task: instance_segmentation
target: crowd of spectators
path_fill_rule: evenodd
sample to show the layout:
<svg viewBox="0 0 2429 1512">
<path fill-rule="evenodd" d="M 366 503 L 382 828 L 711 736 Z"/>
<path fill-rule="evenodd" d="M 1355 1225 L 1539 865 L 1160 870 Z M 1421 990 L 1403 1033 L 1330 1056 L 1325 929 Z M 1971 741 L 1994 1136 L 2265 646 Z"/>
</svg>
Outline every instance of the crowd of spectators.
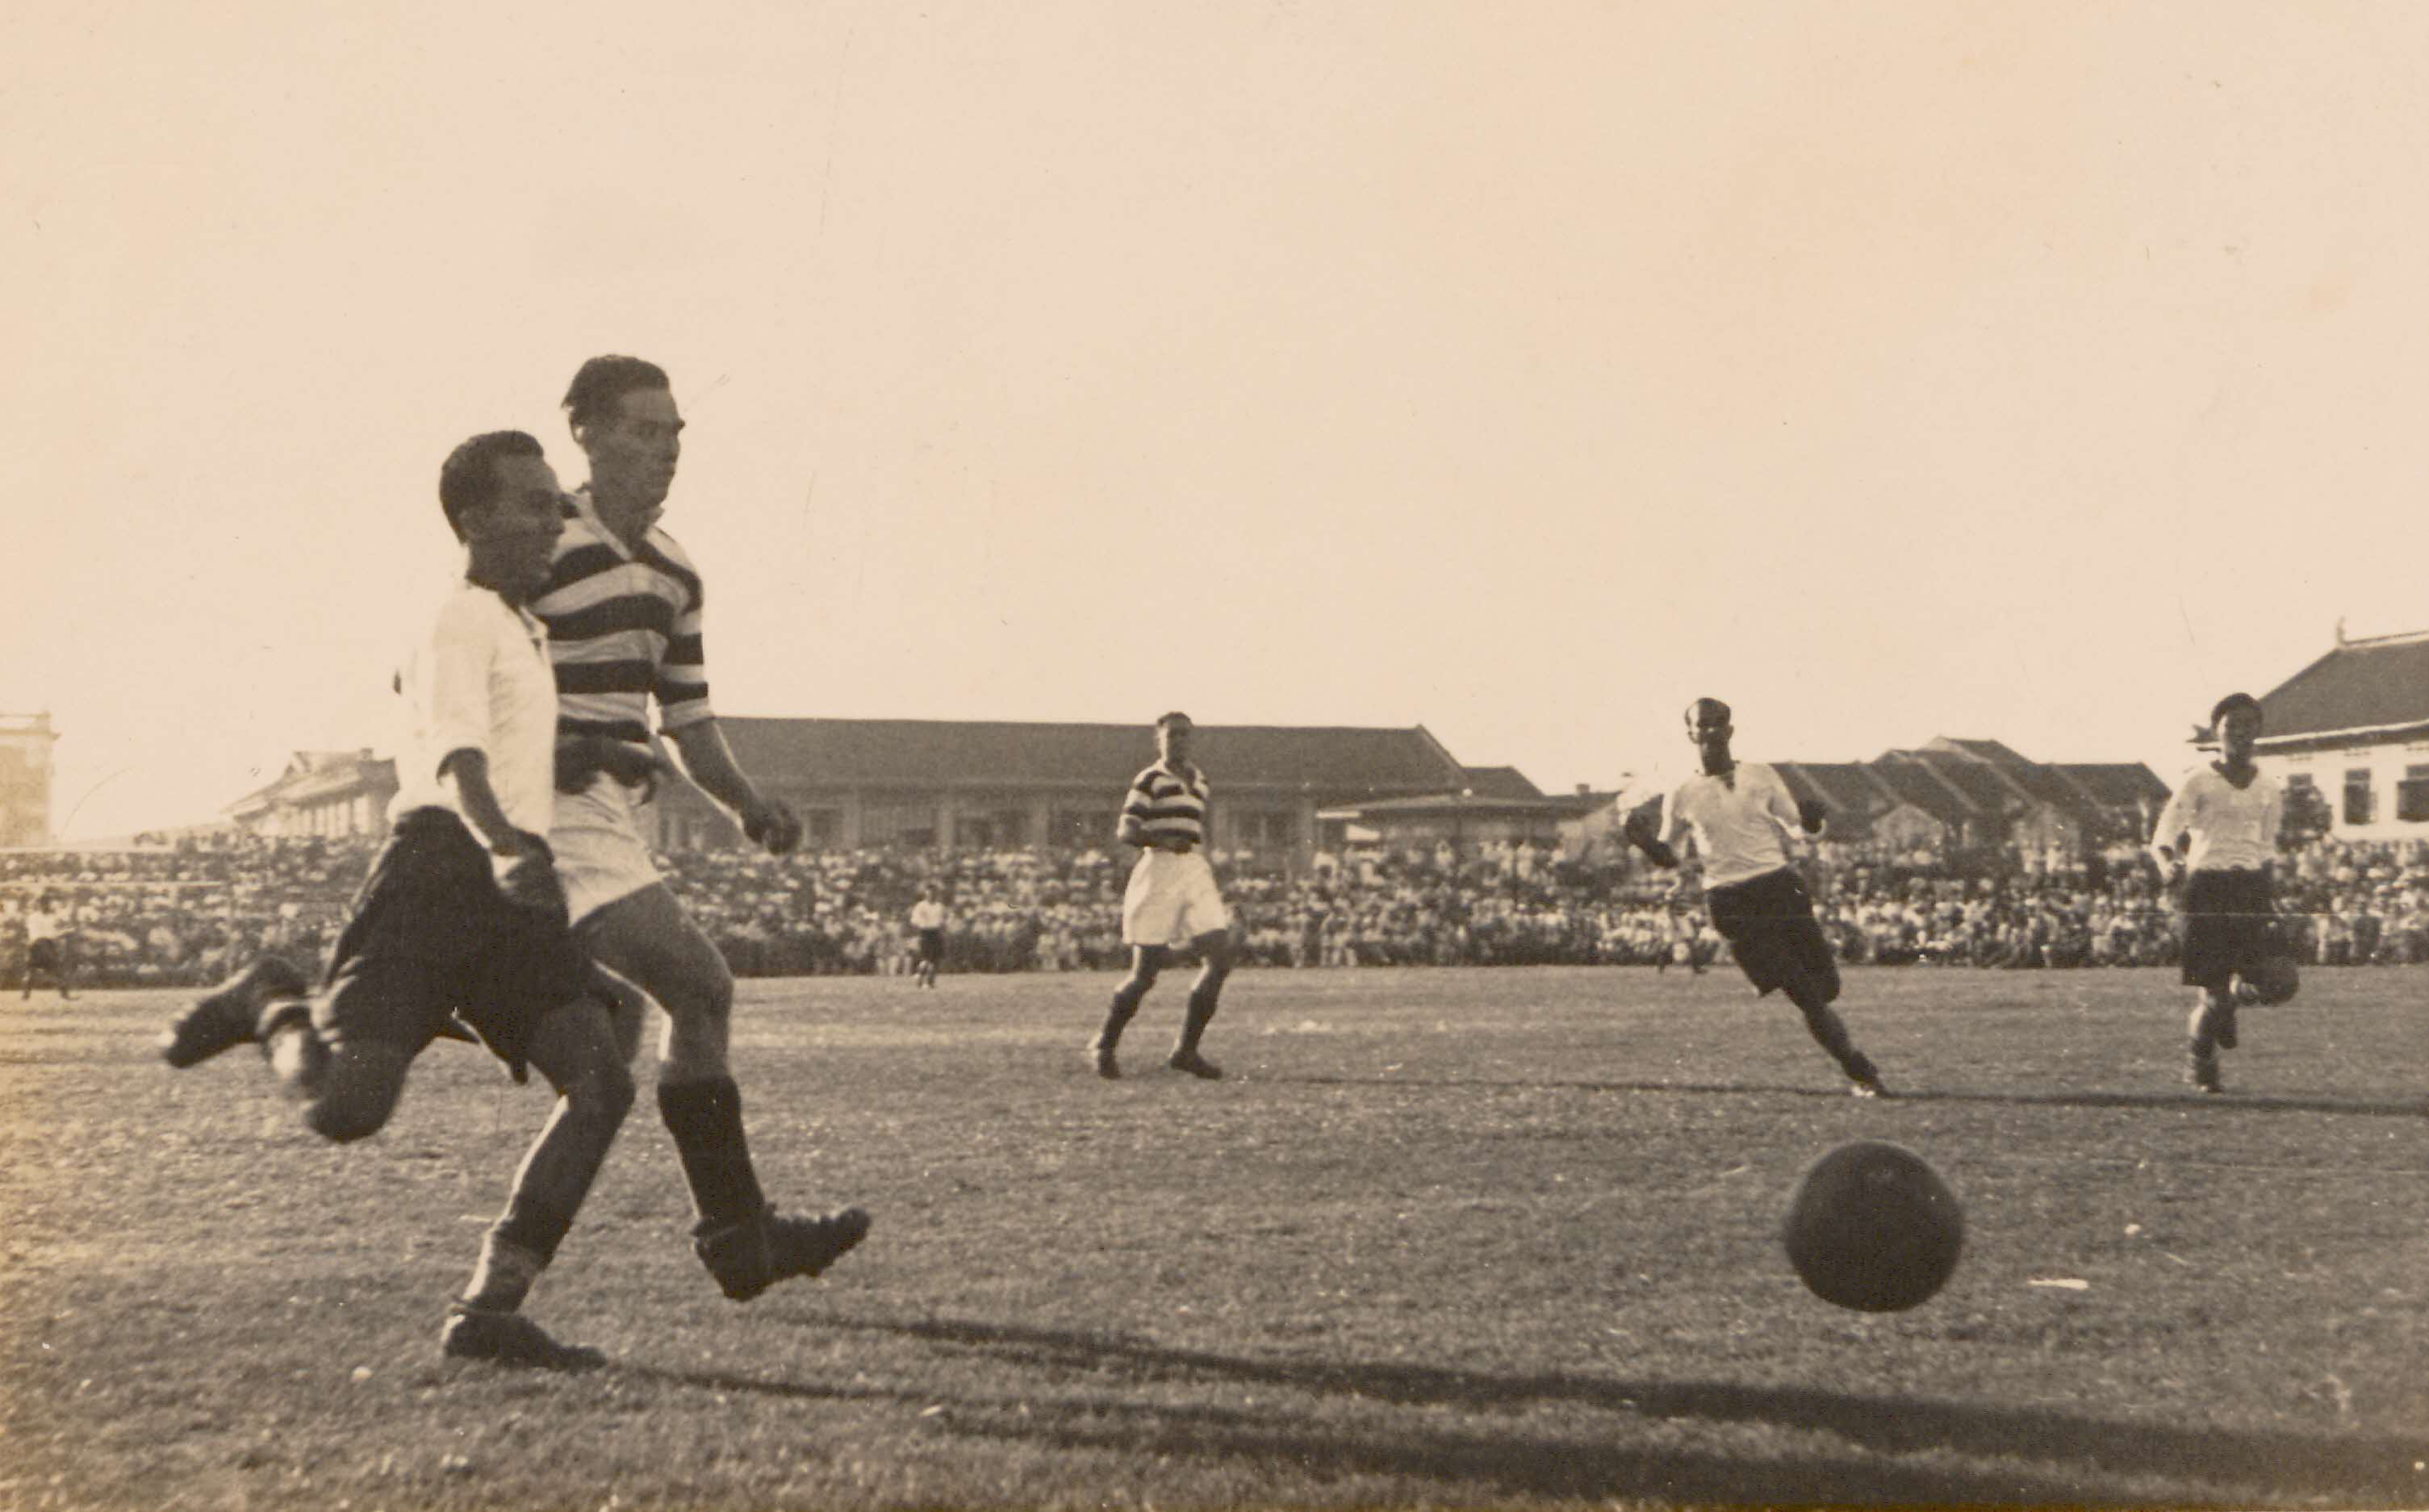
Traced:
<svg viewBox="0 0 2429 1512">
<path fill-rule="evenodd" d="M 1639 867 L 1565 862 L 1545 851 L 1505 847 L 1461 862 L 1441 852 L 1326 854 L 1294 876 L 1233 874 L 1215 857 L 1241 934 L 1243 963 L 1271 967 L 1712 961 L 1726 957 L 1690 887 Z M 924 885 L 935 884 L 948 910 L 947 971 L 1099 970 L 1126 964 L 1118 919 L 1127 856 L 1102 850 L 819 851 L 780 859 L 733 850 L 660 857 L 672 887 L 742 976 L 892 974 L 909 969 L 908 909 Z M 65 917 L 78 980 L 100 985 L 185 985 L 211 981 L 265 950 L 308 964 L 321 959 L 370 860 L 371 841 L 225 836 L 123 850 L 0 852 L 0 980 L 21 981 L 27 912 Z M 1833 846 L 1808 863 L 1824 927 L 1850 962 L 2049 968 L 2173 964 L 2176 948 L 2173 909 L 2140 853 L 2127 846 L 2076 864 L 2013 856 L 1886 855 Z M 2287 856 L 2277 885 L 2287 941 L 2301 961 L 2319 965 L 2429 962 L 2429 843 L 2322 840 Z"/>
</svg>

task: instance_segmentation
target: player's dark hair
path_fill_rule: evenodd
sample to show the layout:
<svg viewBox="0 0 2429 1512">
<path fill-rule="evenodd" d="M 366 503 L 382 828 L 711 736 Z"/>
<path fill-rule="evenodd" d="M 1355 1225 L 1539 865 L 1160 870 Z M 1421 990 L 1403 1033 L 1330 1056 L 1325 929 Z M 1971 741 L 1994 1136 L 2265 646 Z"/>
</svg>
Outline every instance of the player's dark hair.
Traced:
<svg viewBox="0 0 2429 1512">
<path fill-rule="evenodd" d="M 1734 713 L 1727 703 L 1719 699 L 1708 697 L 1697 698 L 1686 706 L 1683 716 L 1684 723 L 1691 729 L 1696 725 L 1698 714 L 1708 709 L 1717 712 L 1723 723 L 1732 722 Z"/>
<path fill-rule="evenodd" d="M 505 458 L 519 456 L 545 457 L 539 440 L 521 431 L 501 431 L 475 436 L 460 444 L 449 454 L 440 470 L 438 491 L 443 512 L 459 540 L 465 536 L 461 517 L 492 501 L 497 492 L 497 463 Z"/>
<path fill-rule="evenodd" d="M 1173 711 L 1161 715 L 1155 722 L 1155 728 L 1160 731 L 1178 725 L 1195 725 L 1189 715 L 1181 711 Z"/>
<path fill-rule="evenodd" d="M 572 428 L 587 428 L 613 416 L 618 403 L 626 392 L 671 388 L 665 370 L 644 359 L 628 355 L 605 354 L 587 359 L 577 371 L 562 402 Z"/>
<path fill-rule="evenodd" d="M 2210 723 L 2214 730 L 2227 714 L 2238 709 L 2248 708 L 2256 714 L 2261 712 L 2261 706 L 2256 698 L 2246 693 L 2236 691 L 2220 699 L 2210 712 Z"/>
</svg>

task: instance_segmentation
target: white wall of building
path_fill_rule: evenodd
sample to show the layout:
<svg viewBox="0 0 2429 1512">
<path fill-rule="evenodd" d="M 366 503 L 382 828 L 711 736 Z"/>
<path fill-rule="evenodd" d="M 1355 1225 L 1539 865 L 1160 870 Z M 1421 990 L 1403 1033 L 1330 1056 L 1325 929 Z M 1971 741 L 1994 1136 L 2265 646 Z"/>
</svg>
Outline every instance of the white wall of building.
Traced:
<svg viewBox="0 0 2429 1512">
<path fill-rule="evenodd" d="M 2429 737 L 2329 748 L 2281 752 L 2264 749 L 2256 753 L 2256 765 L 2283 783 L 2298 775 L 2306 776 L 2329 804 L 2332 835 L 2356 840 L 2429 839 L 2429 818 L 2407 820 L 2401 817 L 2400 783 L 2415 771 L 2429 779 Z M 2352 773 L 2365 773 L 2370 798 L 2369 823 L 2348 823 L 2347 781 Z"/>
</svg>

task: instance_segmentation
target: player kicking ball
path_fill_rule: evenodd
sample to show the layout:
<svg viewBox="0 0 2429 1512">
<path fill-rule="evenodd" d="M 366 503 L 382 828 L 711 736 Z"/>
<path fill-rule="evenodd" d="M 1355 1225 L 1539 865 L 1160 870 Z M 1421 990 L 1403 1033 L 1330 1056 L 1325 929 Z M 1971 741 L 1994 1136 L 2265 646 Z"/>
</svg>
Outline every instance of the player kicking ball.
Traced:
<svg viewBox="0 0 2429 1512">
<path fill-rule="evenodd" d="M 1728 705 L 1706 697 L 1690 705 L 1685 715 L 1688 737 L 1698 748 L 1702 768 L 1665 796 L 1659 826 L 1641 811 L 1630 814 L 1623 830 L 1629 842 L 1663 869 L 1679 865 L 1677 846 L 1692 828 L 1704 862 L 1706 911 L 1760 995 L 1780 989 L 1801 1011 L 1809 1033 L 1839 1064 L 1858 1097 L 1888 1095 L 1876 1067 L 1854 1044 L 1833 1004 L 1842 990 L 1838 966 L 1786 846 L 1787 834 L 1820 835 L 1827 811 L 1818 800 L 1798 804 L 1776 771 L 1765 764 L 1736 762 L 1731 754 L 1732 716 Z"/>
<path fill-rule="evenodd" d="M 1156 726 L 1160 760 L 1138 774 L 1127 793 L 1116 829 L 1119 842 L 1142 849 L 1125 890 L 1121 931 L 1133 955 L 1131 975 L 1117 987 L 1100 1030 L 1087 1048 L 1096 1073 L 1108 1080 L 1119 1077 L 1116 1050 L 1121 1035 L 1172 955 L 1186 950 L 1203 963 L 1187 997 L 1183 1024 L 1167 1066 L 1202 1079 L 1220 1079 L 1224 1073 L 1199 1052 L 1200 1040 L 1216 1011 L 1220 991 L 1231 966 L 1231 919 L 1201 847 L 1205 837 L 1210 785 L 1189 759 L 1194 728 L 1185 713 L 1163 715 Z"/>
<path fill-rule="evenodd" d="M 2182 885 L 2183 933 L 2181 980 L 2196 990 L 2188 1027 L 2187 1082 L 2206 1094 L 2223 1092 L 2217 1053 L 2239 1046 L 2237 1010 L 2241 1004 L 2282 1002 L 2295 991 L 2295 971 L 2274 949 L 2272 868 L 2283 811 L 2283 788 L 2255 765 L 2252 755 L 2262 726 L 2262 707 L 2250 695 L 2236 692 L 2215 704 L 2209 724 L 2220 743 L 2220 758 L 2187 772 L 2157 818 L 2150 849 L 2168 886 Z"/>
<path fill-rule="evenodd" d="M 545 839 L 553 808 L 557 693 L 541 626 L 525 606 L 546 585 L 561 523 L 560 488 L 537 439 L 516 431 L 472 437 L 447 458 L 438 483 L 442 510 L 468 551 L 464 577 L 447 595 L 397 680 L 413 726 L 401 752 L 391 832 L 355 901 L 320 994 L 284 960 L 261 957 L 175 1021 L 161 1041 L 167 1063 L 182 1070 L 244 1043 L 259 1043 L 277 1079 L 302 1103 L 305 1125 L 332 1142 L 364 1140 L 388 1121 L 415 1057 L 460 1016 L 520 1079 L 536 1067 L 557 1093 L 555 1109 L 516 1172 L 504 1211 L 487 1231 L 473 1275 L 441 1327 L 445 1356 L 574 1370 L 603 1363 L 598 1352 L 555 1341 L 519 1308 L 557 1251 L 636 1095 L 622 1047 L 634 1034 L 592 991 L 590 965 L 570 931 L 565 897 Z"/>
</svg>

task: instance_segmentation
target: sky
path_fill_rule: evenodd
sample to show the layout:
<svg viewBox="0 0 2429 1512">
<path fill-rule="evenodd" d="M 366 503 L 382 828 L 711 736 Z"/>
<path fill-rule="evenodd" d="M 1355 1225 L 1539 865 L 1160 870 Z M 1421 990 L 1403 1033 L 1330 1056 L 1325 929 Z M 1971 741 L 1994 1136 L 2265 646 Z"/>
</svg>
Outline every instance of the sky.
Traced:
<svg viewBox="0 0 2429 1512">
<path fill-rule="evenodd" d="M 1685 701 L 1727 698 L 1747 758 L 1855 761 L 1944 735 L 1997 737 L 2038 760 L 2187 762 L 2187 729 L 2224 691 L 2273 687 L 2336 638 L 2427 629 L 2429 6 L 2382 5 L 1314 0 L 474 5 L 241 0 L 207 8 L 27 0 L 0 10 L 0 484 L 10 548 L 0 591 L 0 712 L 50 711 L 58 731 L 53 823 L 72 839 L 208 820 L 306 748 L 387 748 L 390 669 L 456 567 L 434 486 L 445 452 L 476 431 L 529 429 L 570 486 L 584 472 L 555 402 L 585 356 L 636 352 L 669 368 L 690 430 L 665 522 L 704 571 L 712 699 L 727 715 L 1147 722 L 1174 706 L 1208 724 L 1424 725 L 1469 764 L 1514 764 L 1552 792 L 1680 762 Z"/>
</svg>

